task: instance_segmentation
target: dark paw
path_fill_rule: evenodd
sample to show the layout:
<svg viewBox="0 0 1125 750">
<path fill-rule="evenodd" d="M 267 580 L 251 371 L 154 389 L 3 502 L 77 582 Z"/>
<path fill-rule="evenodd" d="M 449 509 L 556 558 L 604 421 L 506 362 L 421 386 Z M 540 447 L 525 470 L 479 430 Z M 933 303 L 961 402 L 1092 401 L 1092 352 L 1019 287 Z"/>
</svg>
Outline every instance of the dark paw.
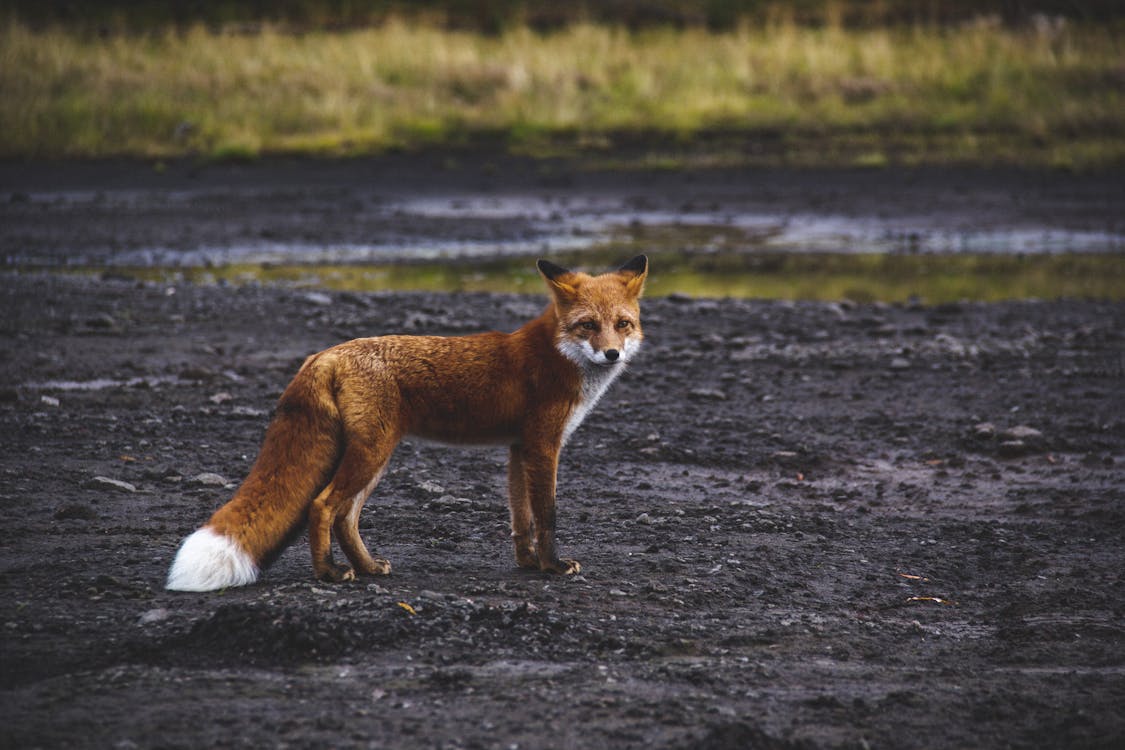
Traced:
<svg viewBox="0 0 1125 750">
<path fill-rule="evenodd" d="M 558 559 L 547 563 L 540 563 L 540 569 L 545 572 L 549 572 L 564 575 L 571 575 L 580 573 L 581 567 L 578 561 L 570 559 Z"/>
<path fill-rule="evenodd" d="M 322 581 L 332 583 L 341 583 L 355 580 L 355 573 L 352 567 L 343 564 L 329 563 L 321 570 L 317 571 L 317 578 Z"/>
<path fill-rule="evenodd" d="M 540 570 L 540 563 L 537 554 L 532 550 L 516 550 L 516 562 L 519 567 L 527 569 Z"/>
<path fill-rule="evenodd" d="M 369 566 L 365 566 L 362 570 L 363 574 L 369 576 L 379 576 L 388 575 L 391 571 L 391 563 L 386 558 L 372 558 Z"/>
</svg>

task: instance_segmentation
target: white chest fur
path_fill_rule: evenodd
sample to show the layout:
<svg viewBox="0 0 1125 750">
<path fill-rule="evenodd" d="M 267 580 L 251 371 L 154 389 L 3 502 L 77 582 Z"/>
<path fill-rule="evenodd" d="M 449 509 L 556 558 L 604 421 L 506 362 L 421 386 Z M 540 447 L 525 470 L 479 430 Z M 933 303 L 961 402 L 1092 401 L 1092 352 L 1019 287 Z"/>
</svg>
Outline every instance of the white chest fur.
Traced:
<svg viewBox="0 0 1125 750">
<path fill-rule="evenodd" d="M 583 380 L 580 400 L 571 413 L 564 428 L 563 437 L 564 445 L 624 368 L 623 364 L 606 367 L 596 366 L 590 366 L 583 368 Z"/>
</svg>

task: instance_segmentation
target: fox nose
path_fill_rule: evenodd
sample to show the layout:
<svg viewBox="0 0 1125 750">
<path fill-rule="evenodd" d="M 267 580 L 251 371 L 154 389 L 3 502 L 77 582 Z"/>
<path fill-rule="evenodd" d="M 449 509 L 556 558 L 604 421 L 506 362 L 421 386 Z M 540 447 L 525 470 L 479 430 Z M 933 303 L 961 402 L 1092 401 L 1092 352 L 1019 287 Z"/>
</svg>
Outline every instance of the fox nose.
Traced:
<svg viewBox="0 0 1125 750">
<path fill-rule="evenodd" d="M 615 349 L 608 349 L 604 351 L 604 355 L 607 361 L 614 362 L 618 360 L 620 356 L 620 352 Z"/>
</svg>

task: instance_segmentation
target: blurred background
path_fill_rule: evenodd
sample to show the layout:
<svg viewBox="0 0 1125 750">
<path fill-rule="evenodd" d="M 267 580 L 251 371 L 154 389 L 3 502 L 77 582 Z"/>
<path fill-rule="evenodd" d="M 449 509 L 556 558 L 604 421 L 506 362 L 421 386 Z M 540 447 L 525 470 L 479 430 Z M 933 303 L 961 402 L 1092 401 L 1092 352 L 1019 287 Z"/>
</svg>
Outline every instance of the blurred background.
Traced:
<svg viewBox="0 0 1125 750">
<path fill-rule="evenodd" d="M 416 232 L 381 234 L 377 221 L 364 236 L 286 243 L 284 226 L 263 237 L 210 238 L 193 246 L 134 246 L 119 237 L 96 248 L 73 248 L 67 262 L 153 268 L 179 265 L 198 278 L 301 280 L 306 270 L 278 271 L 279 266 L 337 265 L 325 278 L 340 286 L 456 284 L 402 264 L 470 256 L 483 275 L 479 288 L 517 288 L 527 280 L 498 259 L 541 252 L 566 253 L 595 264 L 642 247 L 664 255 L 684 275 L 674 289 L 696 293 L 873 299 L 1078 295 L 1121 297 L 1122 267 L 1121 195 L 1101 186 L 1125 165 L 1125 5 L 1111 0 L 798 0 L 786 3 L 761 0 L 558 2 L 539 0 L 104 2 L 5 0 L 0 5 L 0 158 L 10 164 L 122 158 L 146 162 L 159 175 L 181 164 L 252 164 L 279 158 L 365 159 L 436 153 L 436 170 L 501 173 L 528 159 L 541 187 L 565 173 L 692 174 L 704 185 L 671 185 L 669 201 L 624 186 L 587 210 L 556 205 L 575 196 L 514 189 L 484 206 L 475 185 L 392 208 L 429 223 L 521 222 L 519 232 L 472 231 L 464 243 Z M 916 170 L 1031 170 L 1047 209 L 1011 210 L 1025 178 L 1013 177 L 989 194 L 1007 193 L 1001 212 L 968 212 L 978 196 L 951 207 L 922 195 L 900 212 L 901 175 Z M 888 207 L 841 205 L 837 196 L 870 179 L 812 179 L 764 202 L 769 170 L 883 173 Z M 42 251 L 7 234 L 4 263 L 23 267 L 59 262 L 60 248 Z M 719 174 L 757 174 L 740 192 L 707 188 Z M 962 171 L 963 178 L 931 188 L 934 197 L 972 188 L 981 180 Z M 1066 184 L 1078 176 L 1091 209 L 1083 216 Z M 771 286 L 732 283 L 751 274 L 780 274 Z M 856 279 L 893 278 L 884 288 L 860 290 Z M 7 221 L 33 223 L 35 216 L 9 205 Z M 381 265 L 374 277 L 356 273 L 359 264 Z M 922 284 L 945 273 L 941 290 Z M 994 281 L 1018 272 L 1020 283 Z M 59 217 L 80 222 L 85 210 Z M 798 290 L 794 280 L 818 278 Z"/>
<path fill-rule="evenodd" d="M 695 161 L 878 166 L 885 163 L 1016 163 L 1083 169 L 1125 161 L 1125 67 L 1121 35 L 1125 5 L 1107 0 L 876 1 L 640 0 L 564 3 L 528 0 L 136 2 L 6 1 L 2 7 L 0 157 L 211 154 L 249 157 L 264 153 L 365 154 L 396 148 L 481 140 L 536 154 L 636 146 Z"/>
</svg>

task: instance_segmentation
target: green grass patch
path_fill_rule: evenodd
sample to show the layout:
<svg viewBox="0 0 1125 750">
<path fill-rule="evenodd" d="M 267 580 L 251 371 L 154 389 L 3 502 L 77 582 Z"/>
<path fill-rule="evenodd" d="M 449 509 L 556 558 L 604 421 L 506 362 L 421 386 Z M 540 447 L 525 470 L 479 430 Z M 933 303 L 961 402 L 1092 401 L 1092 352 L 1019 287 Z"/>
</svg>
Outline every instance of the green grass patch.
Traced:
<svg viewBox="0 0 1125 750">
<path fill-rule="evenodd" d="M 827 254 L 773 253 L 694 255 L 659 251 L 650 255 L 652 270 L 647 295 L 687 294 L 692 296 L 859 302 L 904 302 L 914 300 L 929 304 L 963 301 L 1072 298 L 1125 301 L 1125 254 L 986 255 Z M 263 284 L 368 292 L 415 290 L 446 292 L 498 292 L 541 293 L 542 284 L 529 257 L 499 260 L 369 265 L 234 264 L 212 268 L 167 269 L 155 268 L 121 268 L 111 273 L 149 281 L 202 283 Z M 607 248 L 599 251 L 554 256 L 559 263 L 600 272 L 630 256 L 631 249 Z M 75 270 L 79 273 L 105 273 L 105 269 Z"/>
<path fill-rule="evenodd" d="M 716 33 L 696 28 L 641 31 L 579 23 L 546 35 L 520 27 L 489 36 L 393 19 L 376 28 L 288 35 L 267 26 L 252 34 L 227 34 L 200 27 L 103 36 L 56 28 L 39 31 L 9 19 L 0 31 L 0 157 L 200 156 L 246 158 L 269 153 L 366 154 L 392 149 L 499 142 L 524 154 L 595 153 L 612 160 L 639 143 L 645 157 L 670 166 L 703 162 L 862 166 L 928 163 L 1002 163 L 1087 169 L 1125 164 L 1125 95 L 1120 24 L 1012 29 L 983 23 L 959 27 L 809 28 L 782 21 Z"/>
</svg>

